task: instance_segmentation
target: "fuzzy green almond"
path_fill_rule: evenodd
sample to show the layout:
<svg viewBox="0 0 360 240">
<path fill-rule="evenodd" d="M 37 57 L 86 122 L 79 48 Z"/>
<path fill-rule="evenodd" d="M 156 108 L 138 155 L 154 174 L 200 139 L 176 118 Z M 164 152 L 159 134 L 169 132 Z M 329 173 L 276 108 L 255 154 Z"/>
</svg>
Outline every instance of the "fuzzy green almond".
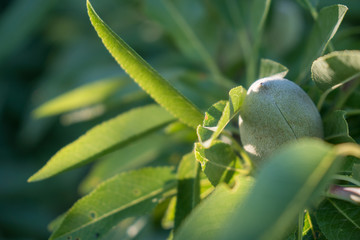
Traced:
<svg viewBox="0 0 360 240">
<path fill-rule="evenodd" d="M 253 83 L 250 87 L 245 98 L 243 106 L 240 111 L 239 121 L 240 135 L 243 146 L 250 156 L 256 165 L 259 165 L 263 159 L 267 157 L 284 143 L 304 137 L 312 137 L 323 138 L 323 127 L 321 117 L 316 107 L 308 95 L 296 84 L 286 79 L 285 78 L 261 78 Z"/>
</svg>

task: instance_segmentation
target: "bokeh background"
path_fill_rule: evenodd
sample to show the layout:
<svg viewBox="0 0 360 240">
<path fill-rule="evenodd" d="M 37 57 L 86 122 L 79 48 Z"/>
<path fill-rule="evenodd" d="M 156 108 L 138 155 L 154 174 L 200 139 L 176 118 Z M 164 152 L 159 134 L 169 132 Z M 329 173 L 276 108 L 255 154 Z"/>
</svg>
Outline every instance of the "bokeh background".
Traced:
<svg viewBox="0 0 360 240">
<path fill-rule="evenodd" d="M 107 112 L 100 114 L 91 115 L 71 113 L 36 120 L 31 113 L 35 108 L 48 100 L 77 87 L 101 79 L 126 76 L 107 52 L 91 25 L 86 12 L 85 0 L 1 0 L 0 5 L 0 239 L 45 239 L 49 238 L 48 223 L 69 208 L 83 194 L 79 190 L 79 184 L 89 170 L 89 166 L 72 171 L 38 183 L 27 183 L 27 178 L 37 170 L 58 150 L 78 137 L 91 127 L 133 107 L 143 105 L 152 101 L 133 83 L 127 80 L 127 85 L 107 102 Z M 227 92 L 218 91 L 206 80 L 210 77 L 200 58 L 190 50 L 189 43 L 183 40 L 176 28 L 172 28 L 170 21 L 166 21 L 169 13 L 165 13 L 156 0 L 92 0 L 93 6 L 103 19 L 127 42 L 142 56 L 186 95 L 204 110 L 217 100 L 226 99 Z M 178 1 L 179 11 L 188 22 L 220 68 L 224 75 L 241 85 L 245 74 L 244 70 L 245 54 L 240 51 L 236 34 L 216 10 L 218 0 L 204 0 L 194 1 L 184 0 Z M 313 22 L 311 14 L 295 0 L 274 0 L 271 7 L 260 53 L 261 57 L 270 58 L 283 64 L 291 70 L 296 69 L 299 63 L 297 57 L 302 51 Z M 311 2 L 318 7 L 339 3 L 347 5 L 349 10 L 333 42 L 335 50 L 350 49 L 360 49 L 360 2 L 352 0 L 345 1 L 317 0 Z M 191 84 L 191 79 L 197 79 L 200 83 L 194 88 Z M 196 91 L 203 91 L 207 93 L 199 97 Z"/>
</svg>

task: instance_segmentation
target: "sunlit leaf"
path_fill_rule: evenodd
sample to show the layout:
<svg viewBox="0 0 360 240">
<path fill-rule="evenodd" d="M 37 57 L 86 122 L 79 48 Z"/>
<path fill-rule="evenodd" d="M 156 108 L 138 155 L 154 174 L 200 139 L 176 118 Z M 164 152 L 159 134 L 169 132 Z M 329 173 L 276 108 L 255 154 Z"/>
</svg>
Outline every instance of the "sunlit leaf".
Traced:
<svg viewBox="0 0 360 240">
<path fill-rule="evenodd" d="M 58 216 L 54 219 L 48 224 L 48 230 L 51 232 L 53 232 L 57 230 L 61 224 L 64 219 L 66 215 L 66 213 L 64 213 Z"/>
<path fill-rule="evenodd" d="M 35 109 L 33 113 L 37 118 L 50 116 L 63 113 L 83 107 L 95 104 L 100 103 L 104 100 L 110 96 L 125 84 L 124 79 L 114 78 L 116 79 L 108 79 L 99 81 L 85 85 L 68 92 L 53 99 L 45 103 L 36 109 Z"/>
<path fill-rule="evenodd" d="M 360 77 L 360 51 L 354 50 L 349 51 L 336 51 L 321 57 L 314 61 L 311 69 L 312 73 L 312 77 L 317 86 L 324 91 L 336 87 L 356 78 Z"/>
<path fill-rule="evenodd" d="M 307 236 L 312 236 L 314 232 L 314 229 L 311 217 L 308 211 L 306 211 L 306 213 L 304 215 L 304 222 L 302 234 L 304 237 Z"/>
<path fill-rule="evenodd" d="M 108 180 L 102 184 L 91 193 L 78 201 L 67 213 L 62 223 L 49 239 L 63 240 L 72 239 L 95 239 L 105 235 L 108 231 L 120 221 L 129 217 L 143 215 L 150 212 L 166 195 L 171 190 L 176 188 L 176 176 L 173 172 L 173 169 L 168 167 L 163 167 L 159 168 L 147 168 L 135 171 L 120 174 Z"/>
<path fill-rule="evenodd" d="M 281 64 L 269 59 L 261 59 L 260 68 L 259 78 L 272 77 L 284 78 L 288 72 L 289 71 L 285 66 L 281 65 Z"/>
<path fill-rule="evenodd" d="M 209 109 L 205 114 L 205 119 L 202 126 L 199 126 L 197 130 L 199 140 L 205 147 L 209 147 L 218 136 L 219 136 L 231 119 L 235 117 L 240 110 L 246 95 L 246 90 L 241 86 L 239 86 L 230 90 L 229 95 L 229 101 L 220 101 L 216 103 L 212 106 Z"/>
<path fill-rule="evenodd" d="M 99 36 L 102 40 L 104 45 L 119 64 L 141 88 L 145 91 L 162 106 L 184 123 L 195 128 L 202 122 L 203 116 L 196 106 L 192 103 L 180 93 L 167 81 L 161 76 L 143 59 L 129 46 L 104 23 L 95 12 L 88 0 L 87 2 L 88 14 L 93 25 Z"/>
<path fill-rule="evenodd" d="M 148 105 L 150 106 L 136 108 L 120 115 L 99 125 L 94 127 L 81 137 L 60 150 L 47 162 L 45 166 L 32 176 L 28 181 L 38 181 L 55 175 L 67 170 L 83 165 L 123 146 L 147 133 L 164 126 L 174 120 L 174 117 L 157 105 Z"/>
<path fill-rule="evenodd" d="M 347 89 L 356 88 L 356 79 L 359 83 L 360 75 L 360 51 L 354 50 L 350 51 L 339 51 L 328 54 L 319 58 L 313 62 L 311 70 L 312 74 L 312 79 L 321 90 L 324 91 L 319 101 L 318 105 L 320 108 L 325 99 L 330 92 L 334 90 L 347 84 L 346 87 Z M 350 85 L 354 83 L 354 86 Z"/>
<path fill-rule="evenodd" d="M 167 147 L 172 143 L 167 136 L 156 134 L 150 134 L 143 137 L 134 142 L 129 143 L 128 145 L 105 156 L 95 163 L 87 177 L 84 179 L 80 185 L 80 192 L 84 194 L 89 192 L 95 188 L 99 184 L 109 178 L 121 172 L 132 170 L 149 163 L 150 162 L 160 155 L 161 151 Z"/>
<path fill-rule="evenodd" d="M 170 201 L 163 217 L 161 222 L 161 226 L 166 229 L 169 229 L 174 227 L 175 216 L 176 202 L 177 198 L 176 197 L 172 197 L 170 200 Z"/>
<path fill-rule="evenodd" d="M 221 182 L 228 182 L 233 176 L 241 167 L 239 158 L 234 152 L 230 145 L 226 144 L 222 142 L 218 141 L 213 143 L 209 148 L 205 148 L 199 143 L 195 143 L 195 155 L 197 160 L 201 163 L 202 169 L 210 181 L 214 186 L 218 185 Z"/>
<path fill-rule="evenodd" d="M 316 216 L 317 222 L 321 230 L 328 240 L 355 240 L 359 238 L 360 234 L 360 206 L 349 203 L 344 201 L 332 199 L 326 199 L 319 207 L 316 212 Z"/>
</svg>

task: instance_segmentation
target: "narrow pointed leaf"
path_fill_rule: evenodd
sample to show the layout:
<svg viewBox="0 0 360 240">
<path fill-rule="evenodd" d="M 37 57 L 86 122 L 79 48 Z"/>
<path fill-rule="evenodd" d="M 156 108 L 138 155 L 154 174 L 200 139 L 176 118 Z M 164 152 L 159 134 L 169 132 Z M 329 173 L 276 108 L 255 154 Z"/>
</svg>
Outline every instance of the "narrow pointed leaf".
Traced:
<svg viewBox="0 0 360 240">
<path fill-rule="evenodd" d="M 191 212 L 199 202 L 200 200 L 199 170 L 200 170 L 199 164 L 195 158 L 194 153 L 189 153 L 183 157 L 179 165 L 178 172 L 178 186 L 175 217 L 175 231 L 179 227 L 181 223 Z"/>
<path fill-rule="evenodd" d="M 100 103 L 104 100 L 110 96 L 126 83 L 121 79 L 115 78 L 117 79 L 107 79 L 88 84 L 84 86 L 79 87 L 73 90 L 59 96 L 45 103 L 36 109 L 35 109 L 33 113 L 37 118 L 50 116 L 59 114 L 98 103 Z"/>
<path fill-rule="evenodd" d="M 309 11 L 314 19 L 316 19 L 318 15 L 318 13 L 316 9 L 316 7 L 318 4 L 319 0 L 297 0 L 297 2 L 301 4 L 303 7 Z"/>
<path fill-rule="evenodd" d="M 199 140 L 205 147 L 209 147 L 218 136 L 219 136 L 231 119 L 235 117 L 240 110 L 246 95 L 246 90 L 241 86 L 239 86 L 230 90 L 229 95 L 229 101 L 220 101 L 209 108 L 205 115 L 205 119 L 202 126 L 199 126 L 197 130 Z"/>
<path fill-rule="evenodd" d="M 258 67 L 259 53 L 261 44 L 263 37 L 262 37 L 267 16 L 270 8 L 271 0 L 254 0 L 250 1 L 251 7 L 249 13 L 248 12 L 250 23 L 250 34 L 252 38 L 251 41 L 253 42 L 252 45 L 251 53 L 248 59 L 246 73 L 246 79 L 247 81 L 246 86 L 248 87 L 255 81 L 258 74 Z"/>
<path fill-rule="evenodd" d="M 61 224 L 64 219 L 66 215 L 66 213 L 62 213 L 62 214 L 58 216 L 54 219 L 48 224 L 48 230 L 51 232 L 53 232 L 57 230 Z"/>
<path fill-rule="evenodd" d="M 109 154 L 108 154 L 95 163 L 90 172 L 80 185 L 79 189 L 81 193 L 85 194 L 89 192 L 94 189 L 97 185 L 106 180 L 122 172 L 132 170 L 138 168 L 147 164 L 159 156 L 163 149 L 167 148 L 171 143 L 167 136 L 161 135 L 155 133 L 144 136 L 136 141 L 130 143 L 126 146 Z"/>
<path fill-rule="evenodd" d="M 195 154 L 196 158 L 201 164 L 202 169 L 212 184 L 212 185 L 216 186 L 221 182 L 228 182 L 233 176 L 241 167 L 239 158 L 234 152 L 230 145 L 217 141 L 209 148 L 205 148 L 199 143 L 195 143 Z"/>
<path fill-rule="evenodd" d="M 159 0 L 145 0 L 144 3 L 146 13 L 151 17 L 161 24 L 161 25 L 172 38 L 183 53 L 194 61 L 204 63 L 211 69 L 218 69 L 213 59 L 215 54 L 211 54 L 210 52 L 215 52 L 216 46 L 218 40 L 215 34 L 212 38 L 207 34 L 211 33 L 215 33 L 216 25 L 209 26 L 209 20 L 206 15 L 206 10 L 200 2 L 188 0 L 175 1 Z M 213 31 L 208 31 L 210 26 Z"/>
<path fill-rule="evenodd" d="M 253 35 L 254 39 L 256 39 L 262 35 L 262 33 L 269 10 L 271 2 L 271 0 L 256 0 L 252 1 L 252 7 L 250 17 L 251 15 L 251 28 Z"/>
<path fill-rule="evenodd" d="M 259 78 L 272 77 L 284 78 L 288 72 L 288 69 L 284 66 L 281 64 L 269 59 L 261 59 L 260 68 Z"/>
<path fill-rule="evenodd" d="M 149 105 L 149 106 L 137 108 L 122 114 L 114 118 L 94 127 L 81 137 L 60 150 L 47 162 L 45 166 L 32 176 L 28 181 L 38 181 L 53 176 L 62 172 L 85 164 L 95 159 L 119 148 L 127 143 L 136 139 L 145 134 L 164 126 L 174 120 L 174 117 L 157 105 Z"/>
<path fill-rule="evenodd" d="M 331 199 L 325 199 L 316 212 L 316 217 L 317 223 L 321 230 L 328 240 L 355 240 L 359 238 L 360 234 L 360 206 L 354 204 L 339 200 Z"/>
<path fill-rule="evenodd" d="M 313 62 L 311 70 L 312 74 L 312 78 L 316 85 L 327 94 L 331 91 L 353 80 L 360 78 L 360 51 L 356 50 L 352 50 L 350 51 L 337 51 L 326 55 L 319 58 Z"/>
<path fill-rule="evenodd" d="M 145 91 L 157 102 L 168 111 L 184 123 L 195 128 L 202 122 L 203 116 L 196 106 L 195 106 L 186 98 L 180 93 L 167 81 L 161 76 L 143 59 L 101 20 L 92 7 L 89 1 L 87 1 L 88 12 L 91 22 L 105 46 L 119 64 L 141 88 Z"/>
<path fill-rule="evenodd" d="M 251 178 L 240 178 L 238 185 L 233 188 L 235 189 L 229 189 L 227 185 L 223 184 L 219 184 L 217 188 L 204 200 L 196 207 L 180 227 L 178 231 L 175 233 L 174 240 L 197 240 L 202 239 L 211 240 L 222 239 L 217 237 L 222 228 L 223 228 L 228 224 L 227 220 L 238 204 L 241 204 L 243 198 L 245 197 L 252 185 L 254 180 Z"/>
<path fill-rule="evenodd" d="M 26 41 L 30 41 L 30 37 L 41 27 L 44 22 L 46 22 L 47 16 L 50 12 L 52 8 L 56 4 L 56 0 L 16 0 L 10 2 L 8 7 L 3 9 L 1 16 L 0 23 L 0 35 L 2 40 L 0 47 L 0 63 L 23 45 Z"/>
<path fill-rule="evenodd" d="M 149 213 L 165 196 L 170 190 L 174 190 L 176 186 L 176 176 L 173 172 L 173 169 L 168 167 L 162 167 L 160 168 L 149 168 L 123 173 L 116 176 L 103 183 L 91 193 L 78 201 L 74 205 L 67 213 L 63 221 L 50 238 L 58 240 L 79 239 L 93 239 L 100 238 L 106 234 L 110 229 L 124 219 Z"/>
<path fill-rule="evenodd" d="M 336 154 L 332 147 L 324 142 L 314 139 L 304 139 L 291 143 L 283 147 L 268 159 L 264 165 L 259 171 L 256 183 L 246 198 L 238 208 L 234 210 L 232 217 L 228 219 L 228 224 L 223 230 L 222 234 L 219 239 L 259 239 L 270 240 L 281 239 L 286 236 L 290 232 L 296 221 L 299 212 L 316 201 L 328 183 L 331 176 L 337 168 L 338 163 Z"/>
<path fill-rule="evenodd" d="M 301 72 L 299 74 L 297 81 L 299 82 L 303 80 L 309 72 L 312 62 L 317 58 L 322 55 L 328 44 L 332 38 L 333 38 L 337 31 L 348 9 L 345 5 L 334 5 L 321 9 L 315 22 L 309 38 L 302 62 L 302 67 L 299 68 Z"/>
</svg>

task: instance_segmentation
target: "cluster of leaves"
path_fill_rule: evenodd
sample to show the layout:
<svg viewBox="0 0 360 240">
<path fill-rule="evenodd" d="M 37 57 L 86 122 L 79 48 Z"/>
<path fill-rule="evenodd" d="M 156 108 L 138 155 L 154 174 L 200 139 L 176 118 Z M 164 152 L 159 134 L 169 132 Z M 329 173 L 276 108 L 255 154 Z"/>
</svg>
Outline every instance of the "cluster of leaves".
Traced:
<svg viewBox="0 0 360 240">
<path fill-rule="evenodd" d="M 315 20 L 294 75 L 297 83 L 303 87 L 316 102 L 324 120 L 325 140 L 303 139 L 283 147 L 268 159 L 260 169 L 255 170 L 239 142 L 236 124 L 236 118 L 246 96 L 246 88 L 257 78 L 272 76 L 286 77 L 288 68 L 272 60 L 259 58 L 262 37 L 270 6 L 271 0 L 257 0 L 240 4 L 236 1 L 207 1 L 208 7 L 236 33 L 245 62 L 246 74 L 234 72 L 230 69 L 237 67 L 236 56 L 227 56 L 234 49 L 228 48 L 223 60 L 230 74 L 239 74 L 244 80 L 238 84 L 226 77 L 214 61 L 216 38 L 199 39 L 188 22 L 203 24 L 198 17 L 208 13 L 200 2 L 149 0 L 144 3 L 149 14 L 162 23 L 183 53 L 203 71 L 186 77 L 193 82 L 174 83 L 166 80 L 105 24 L 95 12 L 88 0 L 87 5 L 90 21 L 109 52 L 132 79 L 157 103 L 134 108 L 96 126 L 78 139 L 58 151 L 29 181 L 42 180 L 101 158 L 81 185 L 84 193 L 90 192 L 51 224 L 51 239 L 100 239 L 133 238 L 139 234 L 149 221 L 145 216 L 150 213 L 160 216 L 163 227 L 171 229 L 169 238 L 180 239 L 354 239 L 360 234 L 359 202 L 355 200 L 360 184 L 359 164 L 353 156 L 360 157 L 360 147 L 356 142 L 360 134 L 353 134 L 356 140 L 350 136 L 346 117 L 358 115 L 360 63 L 360 51 L 333 51 L 332 40 L 348 9 L 343 5 L 333 5 L 322 8 L 318 13 L 311 1 L 298 1 L 302 6 L 310 11 Z M 93 114 L 106 110 L 101 103 L 112 96 L 129 79 L 107 79 L 78 88 L 40 106 L 34 113 L 41 117 L 62 113 L 85 107 Z M 180 162 L 154 167 L 149 167 L 149 155 L 163 152 L 169 145 L 186 144 L 191 146 L 190 151 L 182 156 Z M 200 77 L 206 72 L 205 84 L 218 91 L 229 92 L 227 100 L 216 101 L 205 113 L 177 89 L 194 92 L 206 99 L 208 94 L 215 91 L 205 87 Z M 198 10 L 186 20 L 181 13 L 189 8 Z M 180 137 L 182 143 L 172 142 L 174 136 Z M 337 193 L 329 184 L 336 180 Z M 239 9 L 250 9 L 248 15 Z M 308 81 L 310 72 L 313 82 Z"/>
</svg>

